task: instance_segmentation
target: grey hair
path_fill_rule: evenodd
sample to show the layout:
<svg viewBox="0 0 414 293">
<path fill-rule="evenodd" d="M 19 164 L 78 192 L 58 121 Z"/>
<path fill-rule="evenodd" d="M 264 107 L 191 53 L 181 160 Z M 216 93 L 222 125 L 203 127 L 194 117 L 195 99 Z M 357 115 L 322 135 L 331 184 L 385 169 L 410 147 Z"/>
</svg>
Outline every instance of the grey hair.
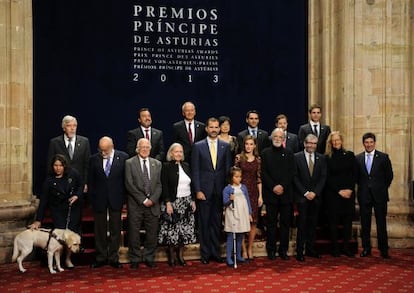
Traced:
<svg viewBox="0 0 414 293">
<path fill-rule="evenodd" d="M 182 145 L 179 143 L 173 143 L 169 148 L 166 155 L 166 159 L 167 161 L 171 161 L 173 160 L 172 155 L 172 151 L 177 147 L 181 147 L 183 149 Z M 183 162 L 185 158 L 184 156 L 184 152 L 183 154 L 182 160 Z"/>
<path fill-rule="evenodd" d="M 62 130 L 65 126 L 65 125 L 73 121 L 75 121 L 77 125 L 77 119 L 74 117 L 70 115 L 67 115 L 63 117 L 62 122 Z"/>
</svg>

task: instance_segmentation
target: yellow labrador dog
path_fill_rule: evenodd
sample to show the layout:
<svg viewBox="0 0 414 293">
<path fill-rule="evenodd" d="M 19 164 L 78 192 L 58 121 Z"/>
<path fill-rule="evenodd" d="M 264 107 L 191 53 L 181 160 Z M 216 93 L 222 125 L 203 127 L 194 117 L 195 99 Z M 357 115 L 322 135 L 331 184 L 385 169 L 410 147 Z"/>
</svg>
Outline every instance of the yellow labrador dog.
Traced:
<svg viewBox="0 0 414 293">
<path fill-rule="evenodd" d="M 74 268 L 70 258 L 72 252 L 75 253 L 79 252 L 81 239 L 79 234 L 67 229 L 45 229 L 33 230 L 29 229 L 24 231 L 23 231 L 16 236 L 14 240 L 14 246 L 12 260 L 13 262 L 17 260 L 20 272 L 26 272 L 22 264 L 23 260 L 31 253 L 34 247 L 39 247 L 45 249 L 47 253 L 48 265 L 49 271 L 53 274 L 57 272 L 53 267 L 53 257 L 56 263 L 56 267 L 59 272 L 65 271 L 60 264 L 61 253 L 66 246 L 66 258 L 65 263 L 68 268 Z"/>
</svg>

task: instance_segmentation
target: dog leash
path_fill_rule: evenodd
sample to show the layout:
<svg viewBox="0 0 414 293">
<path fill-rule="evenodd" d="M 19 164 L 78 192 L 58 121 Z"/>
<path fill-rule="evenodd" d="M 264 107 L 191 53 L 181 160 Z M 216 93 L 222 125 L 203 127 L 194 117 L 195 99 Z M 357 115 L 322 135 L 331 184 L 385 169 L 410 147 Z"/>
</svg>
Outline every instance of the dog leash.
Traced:
<svg viewBox="0 0 414 293">
<path fill-rule="evenodd" d="M 69 204 L 68 212 L 66 222 L 66 230 L 68 230 L 68 226 L 70 222 L 70 217 L 72 204 Z"/>
</svg>

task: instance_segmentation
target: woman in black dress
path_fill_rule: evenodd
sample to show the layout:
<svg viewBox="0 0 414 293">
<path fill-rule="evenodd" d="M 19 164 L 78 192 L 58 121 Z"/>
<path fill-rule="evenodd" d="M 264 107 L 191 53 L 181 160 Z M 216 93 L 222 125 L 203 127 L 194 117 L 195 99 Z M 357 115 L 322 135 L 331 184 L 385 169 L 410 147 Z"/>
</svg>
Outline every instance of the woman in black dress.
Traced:
<svg viewBox="0 0 414 293">
<path fill-rule="evenodd" d="M 352 222 L 355 211 L 355 196 L 354 189 L 356 181 L 356 164 L 354 152 L 345 150 L 343 146 L 343 135 L 338 131 L 334 131 L 328 137 L 326 150 L 327 168 L 327 178 L 325 190 L 325 205 L 327 213 L 332 244 L 332 255 L 337 258 L 341 253 L 349 257 L 354 256 L 349 249 L 349 242 L 351 238 L 352 228 Z M 343 224 L 343 245 L 341 249 L 338 243 L 338 225 Z"/>
</svg>

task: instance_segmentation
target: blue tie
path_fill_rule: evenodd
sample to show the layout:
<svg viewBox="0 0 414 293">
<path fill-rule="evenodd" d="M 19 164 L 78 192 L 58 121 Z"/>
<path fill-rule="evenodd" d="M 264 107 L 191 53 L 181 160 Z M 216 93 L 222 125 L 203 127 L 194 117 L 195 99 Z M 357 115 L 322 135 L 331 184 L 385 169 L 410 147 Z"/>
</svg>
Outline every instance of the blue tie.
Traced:
<svg viewBox="0 0 414 293">
<path fill-rule="evenodd" d="M 106 163 L 104 171 L 105 175 L 108 177 L 110 173 L 111 165 L 111 159 L 112 158 L 108 157 Z"/>
<path fill-rule="evenodd" d="M 368 173 L 369 175 L 371 170 L 372 165 L 372 161 L 371 154 L 367 154 L 366 165 L 366 169 Z"/>
<path fill-rule="evenodd" d="M 253 137 L 257 138 L 255 137 L 257 137 L 256 134 L 256 130 L 252 130 L 252 133 Z"/>
</svg>

